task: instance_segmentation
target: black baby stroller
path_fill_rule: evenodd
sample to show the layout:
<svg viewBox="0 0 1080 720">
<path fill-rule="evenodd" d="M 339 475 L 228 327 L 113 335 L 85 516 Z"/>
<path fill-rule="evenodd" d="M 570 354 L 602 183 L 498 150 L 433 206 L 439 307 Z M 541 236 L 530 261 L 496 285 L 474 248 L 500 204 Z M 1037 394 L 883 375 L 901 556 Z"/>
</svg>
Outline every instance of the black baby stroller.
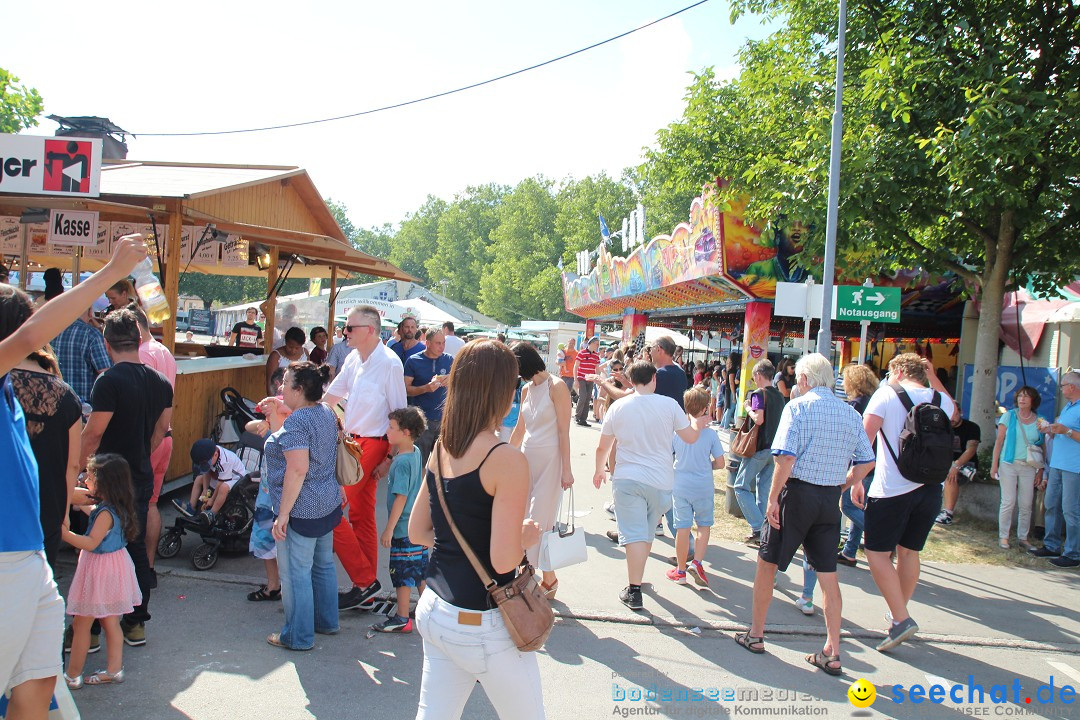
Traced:
<svg viewBox="0 0 1080 720">
<path fill-rule="evenodd" d="M 179 516 L 172 527 L 164 530 L 157 546 L 157 556 L 167 559 L 175 557 L 181 549 L 183 536 L 188 532 L 198 534 L 202 541 L 192 554 L 191 561 L 197 570 L 208 570 L 216 564 L 219 552 L 247 553 L 259 486 L 263 438 L 245 431 L 244 426 L 251 420 L 260 419 L 251 402 L 245 399 L 233 388 L 226 388 L 220 392 L 225 409 L 221 417 L 225 419 L 218 427 L 234 431 L 238 441 L 230 443 L 227 435 L 219 435 L 221 445 L 234 444 L 233 449 L 248 469 L 248 473 L 235 484 L 221 509 L 209 524 L 203 515 L 192 517 Z"/>
</svg>

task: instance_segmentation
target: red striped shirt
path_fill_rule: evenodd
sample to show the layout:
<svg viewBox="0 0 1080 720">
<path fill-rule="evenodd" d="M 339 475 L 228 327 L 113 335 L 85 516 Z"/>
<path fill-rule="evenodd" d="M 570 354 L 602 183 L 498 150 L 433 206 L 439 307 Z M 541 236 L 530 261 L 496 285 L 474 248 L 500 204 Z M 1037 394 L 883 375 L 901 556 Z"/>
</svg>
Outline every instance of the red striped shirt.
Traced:
<svg viewBox="0 0 1080 720">
<path fill-rule="evenodd" d="M 576 376 L 577 379 L 584 379 L 586 375 L 592 374 L 596 374 L 598 366 L 601 360 L 599 354 L 586 350 L 578 352 Z"/>
</svg>

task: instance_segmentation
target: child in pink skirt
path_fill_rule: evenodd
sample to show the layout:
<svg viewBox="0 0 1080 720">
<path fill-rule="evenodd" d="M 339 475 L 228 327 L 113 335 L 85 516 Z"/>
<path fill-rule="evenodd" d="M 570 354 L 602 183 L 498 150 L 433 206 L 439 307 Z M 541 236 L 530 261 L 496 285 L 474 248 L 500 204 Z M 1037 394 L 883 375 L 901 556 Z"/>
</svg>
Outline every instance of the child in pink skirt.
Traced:
<svg viewBox="0 0 1080 720">
<path fill-rule="evenodd" d="M 121 616 L 132 611 L 142 600 L 133 563 L 125 547 L 138 533 L 134 494 L 129 467 L 125 459 L 115 453 L 93 456 L 88 464 L 86 483 L 88 493 L 99 501 L 91 512 L 87 535 L 77 535 L 64 526 L 61 539 L 80 550 L 77 568 L 68 593 L 66 614 L 73 616 L 73 635 L 70 656 L 64 678 L 70 689 L 77 690 L 84 684 L 82 674 L 90 641 L 90 630 L 94 620 L 99 619 L 105 631 L 107 652 L 107 669 L 88 676 L 84 682 L 91 685 L 123 682 L 123 637 L 120 625 Z"/>
</svg>

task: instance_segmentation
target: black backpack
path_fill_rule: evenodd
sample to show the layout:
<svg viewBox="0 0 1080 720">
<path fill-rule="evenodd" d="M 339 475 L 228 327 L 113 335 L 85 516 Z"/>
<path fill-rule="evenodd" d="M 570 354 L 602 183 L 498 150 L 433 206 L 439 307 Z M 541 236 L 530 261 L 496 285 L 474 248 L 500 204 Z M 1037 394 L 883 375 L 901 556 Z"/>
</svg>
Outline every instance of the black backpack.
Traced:
<svg viewBox="0 0 1080 720">
<path fill-rule="evenodd" d="M 936 390 L 930 402 L 914 405 L 906 390 L 895 382 L 888 386 L 894 391 L 908 412 L 899 439 L 899 453 L 895 452 L 883 432 L 882 437 L 901 474 L 909 481 L 922 484 L 935 484 L 944 482 L 954 459 L 953 443 L 954 434 L 950 418 L 941 407 L 941 395 Z"/>
</svg>

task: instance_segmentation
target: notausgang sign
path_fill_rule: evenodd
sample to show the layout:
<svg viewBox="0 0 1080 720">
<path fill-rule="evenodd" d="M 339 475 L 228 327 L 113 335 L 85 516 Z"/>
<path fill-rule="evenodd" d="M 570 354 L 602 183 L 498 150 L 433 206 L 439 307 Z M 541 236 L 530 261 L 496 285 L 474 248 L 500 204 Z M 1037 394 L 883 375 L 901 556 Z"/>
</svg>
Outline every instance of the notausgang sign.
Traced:
<svg viewBox="0 0 1080 720">
<path fill-rule="evenodd" d="M 875 287 L 838 285 L 836 289 L 836 301 L 834 318 L 841 321 L 868 321 L 890 323 L 900 323 L 901 296 L 900 287 Z"/>
<path fill-rule="evenodd" d="M 64 245 L 97 245 L 97 229 L 99 213 L 88 211 L 78 211 L 53 209 L 50 214 L 48 239 L 49 243 Z"/>
<path fill-rule="evenodd" d="M 41 195 L 91 197 L 99 197 L 102 148 L 101 139 L 0 134 L 0 192 L 21 195 Z"/>
</svg>

